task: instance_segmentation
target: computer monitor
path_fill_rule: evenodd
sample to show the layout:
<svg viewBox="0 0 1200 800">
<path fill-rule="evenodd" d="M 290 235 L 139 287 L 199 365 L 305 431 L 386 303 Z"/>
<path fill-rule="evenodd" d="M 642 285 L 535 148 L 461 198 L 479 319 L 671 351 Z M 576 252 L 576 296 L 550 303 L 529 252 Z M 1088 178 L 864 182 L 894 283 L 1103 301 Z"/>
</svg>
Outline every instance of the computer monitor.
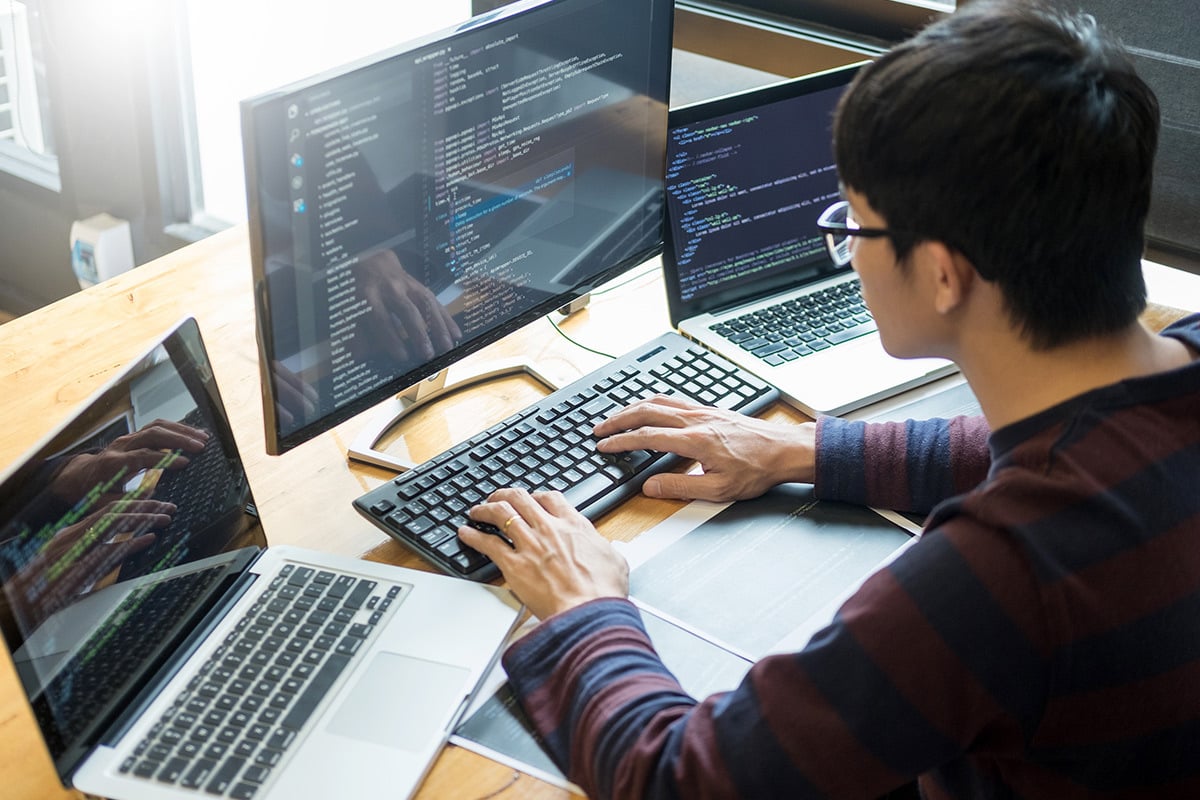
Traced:
<svg viewBox="0 0 1200 800">
<path fill-rule="evenodd" d="M 446 369 L 450 364 L 578 297 L 660 251 L 662 242 L 663 183 L 673 8 L 671 0 L 527 0 L 481 15 L 460 26 L 242 102 L 241 108 L 267 451 L 279 454 L 372 406 L 377 406 Z M 400 469 L 405 460 L 358 448 L 353 456 Z"/>
</svg>

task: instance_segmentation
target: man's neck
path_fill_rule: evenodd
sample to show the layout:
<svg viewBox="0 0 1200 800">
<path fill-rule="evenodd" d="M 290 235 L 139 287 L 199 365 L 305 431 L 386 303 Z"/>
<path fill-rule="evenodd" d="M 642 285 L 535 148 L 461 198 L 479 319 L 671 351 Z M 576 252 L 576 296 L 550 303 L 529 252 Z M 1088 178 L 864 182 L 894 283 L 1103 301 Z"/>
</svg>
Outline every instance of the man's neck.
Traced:
<svg viewBox="0 0 1200 800">
<path fill-rule="evenodd" d="M 1131 378 L 1146 376 L 1184 366 L 1197 356 L 1179 340 L 1155 335 L 1136 322 L 1117 334 L 1089 339 L 1048 350 L 1034 350 L 1014 330 L 993 331 L 990 337 L 978 336 L 966 343 L 957 359 L 993 430 L 1023 419 L 1090 390 Z"/>
</svg>

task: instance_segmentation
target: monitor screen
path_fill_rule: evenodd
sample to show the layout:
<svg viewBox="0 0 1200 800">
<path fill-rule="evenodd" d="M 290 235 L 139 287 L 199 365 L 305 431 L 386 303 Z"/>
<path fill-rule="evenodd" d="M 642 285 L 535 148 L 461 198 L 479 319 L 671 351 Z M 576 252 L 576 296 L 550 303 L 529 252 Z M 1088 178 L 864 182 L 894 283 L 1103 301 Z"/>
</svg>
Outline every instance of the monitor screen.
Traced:
<svg viewBox="0 0 1200 800">
<path fill-rule="evenodd" d="M 456 28 L 243 102 L 242 121 L 268 453 L 284 451 L 431 375 L 659 252 L 662 243 L 664 166 L 673 6 L 671 0 L 531 0 L 490 12 Z"/>
</svg>

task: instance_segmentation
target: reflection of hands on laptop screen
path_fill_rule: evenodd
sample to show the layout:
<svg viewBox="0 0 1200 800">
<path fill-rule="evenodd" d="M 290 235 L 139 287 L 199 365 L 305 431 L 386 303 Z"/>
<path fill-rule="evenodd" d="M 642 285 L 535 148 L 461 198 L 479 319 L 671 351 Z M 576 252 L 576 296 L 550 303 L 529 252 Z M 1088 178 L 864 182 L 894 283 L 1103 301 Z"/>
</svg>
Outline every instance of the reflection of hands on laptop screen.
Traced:
<svg viewBox="0 0 1200 800">
<path fill-rule="evenodd" d="M 24 565 L 7 580 L 5 587 L 12 613 L 27 631 L 34 629 L 51 615 L 75 602 L 81 596 L 110 584 L 118 568 L 128 558 L 153 544 L 156 531 L 169 525 L 174 506 L 157 501 L 120 499 L 112 501 L 75 523 L 62 528 L 49 537 Z"/>
<path fill-rule="evenodd" d="M 61 498 L 72 504 L 86 497 L 95 488 L 104 487 L 102 494 L 121 494 L 121 485 L 118 480 L 126 481 L 144 471 L 152 468 L 181 469 L 189 463 L 187 453 L 197 454 L 203 451 L 210 434 L 203 430 L 182 423 L 159 419 L 132 433 L 119 437 L 99 452 L 78 454 L 70 457 L 52 480 L 52 490 Z"/>
<path fill-rule="evenodd" d="M 15 569 L 5 585 L 14 615 L 30 628 L 83 595 L 112 583 L 122 562 L 154 544 L 157 534 L 170 525 L 177 506 L 150 497 L 154 484 L 148 470 L 180 470 L 189 464 L 188 455 L 202 452 L 209 433 L 176 421 L 156 420 L 141 429 L 115 438 L 102 448 L 66 453 L 46 460 L 45 500 L 32 506 L 38 513 L 22 520 L 25 532 L 6 541 L 7 559 Z"/>
</svg>

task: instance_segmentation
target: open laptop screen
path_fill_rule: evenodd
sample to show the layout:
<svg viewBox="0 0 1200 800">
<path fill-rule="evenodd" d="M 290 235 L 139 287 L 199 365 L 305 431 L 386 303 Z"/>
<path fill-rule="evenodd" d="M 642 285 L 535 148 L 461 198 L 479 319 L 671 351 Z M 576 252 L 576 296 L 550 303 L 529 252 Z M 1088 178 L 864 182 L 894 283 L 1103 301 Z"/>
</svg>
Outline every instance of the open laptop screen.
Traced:
<svg viewBox="0 0 1200 800">
<path fill-rule="evenodd" d="M 860 65 L 854 65 L 672 110 L 670 114 L 666 181 L 669 228 L 664 259 L 672 323 L 839 272 L 828 256 L 815 224 L 819 214 L 840 195 L 832 151 L 831 124 L 836 103 Z"/>
<path fill-rule="evenodd" d="M 189 319 L 86 403 L 69 421 L 0 478 L 0 627 L 55 761 L 86 746 L 190 630 L 213 596 L 266 540 L 252 510 L 252 498 L 194 321 Z"/>
</svg>

